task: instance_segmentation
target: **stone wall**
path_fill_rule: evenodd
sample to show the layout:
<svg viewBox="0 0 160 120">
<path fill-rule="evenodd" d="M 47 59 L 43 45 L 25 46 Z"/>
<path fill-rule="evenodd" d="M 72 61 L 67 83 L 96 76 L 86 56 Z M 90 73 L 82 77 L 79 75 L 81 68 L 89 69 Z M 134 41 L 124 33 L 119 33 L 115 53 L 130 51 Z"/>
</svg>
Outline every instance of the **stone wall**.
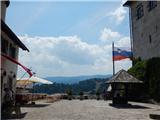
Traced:
<svg viewBox="0 0 160 120">
<path fill-rule="evenodd" d="M 134 57 L 140 57 L 143 59 L 148 59 L 154 57 L 160 57 L 160 4 L 159 0 L 157 3 L 157 7 L 156 7 L 150 11 L 148 11 L 148 2 L 143 1 L 139 1 L 137 2 L 133 2 L 130 7 L 131 7 L 131 15 L 132 21 L 131 19 L 132 29 L 133 43 L 133 47 Z M 137 8 L 136 8 L 138 4 L 139 4 L 142 3 L 144 12 L 144 14 L 141 18 L 137 20 L 136 13 Z"/>
</svg>

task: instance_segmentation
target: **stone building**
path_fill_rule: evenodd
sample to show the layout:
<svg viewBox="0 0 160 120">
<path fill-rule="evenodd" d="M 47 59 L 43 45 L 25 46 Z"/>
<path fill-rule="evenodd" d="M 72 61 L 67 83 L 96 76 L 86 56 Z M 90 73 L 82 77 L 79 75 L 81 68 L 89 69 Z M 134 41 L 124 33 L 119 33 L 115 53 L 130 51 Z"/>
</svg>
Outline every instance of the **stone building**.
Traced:
<svg viewBox="0 0 160 120">
<path fill-rule="evenodd" d="M 1 106 L 3 110 L 3 105 L 6 101 L 6 94 L 10 94 L 12 98 L 8 98 L 8 100 L 12 99 L 12 101 L 16 101 L 14 100 L 15 94 L 16 84 L 17 68 L 17 64 L 15 64 L 12 60 L 18 61 L 18 56 L 19 48 L 29 51 L 27 48 L 19 39 L 15 34 L 8 26 L 5 22 L 6 8 L 9 6 L 10 2 L 6 0 L 7 1 L 1 1 Z"/>
<path fill-rule="evenodd" d="M 144 59 L 148 59 L 154 57 L 160 57 L 160 1 L 126 1 L 123 6 L 128 7 L 129 7 L 129 11 L 130 27 L 131 44 L 133 52 L 133 56 L 136 58 L 140 57 L 140 58 Z"/>
</svg>

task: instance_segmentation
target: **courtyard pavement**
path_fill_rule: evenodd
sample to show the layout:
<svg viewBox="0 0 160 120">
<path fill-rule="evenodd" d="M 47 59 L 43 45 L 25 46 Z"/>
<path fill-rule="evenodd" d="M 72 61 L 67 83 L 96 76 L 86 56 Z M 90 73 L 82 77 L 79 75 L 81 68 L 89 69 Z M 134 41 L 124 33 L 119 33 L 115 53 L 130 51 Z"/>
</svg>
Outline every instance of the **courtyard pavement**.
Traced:
<svg viewBox="0 0 160 120">
<path fill-rule="evenodd" d="M 95 100 L 63 100 L 52 103 L 36 102 L 36 105 L 32 106 L 23 106 L 21 109 L 21 110 L 23 114 L 23 118 L 20 119 L 29 120 L 150 120 L 149 114 L 159 114 L 160 116 L 160 106 L 158 105 L 142 103 L 132 102 L 129 103 L 133 105 L 132 106 L 124 107 L 119 106 L 117 107 L 110 106 L 109 103 L 111 103 L 111 101 Z"/>
</svg>

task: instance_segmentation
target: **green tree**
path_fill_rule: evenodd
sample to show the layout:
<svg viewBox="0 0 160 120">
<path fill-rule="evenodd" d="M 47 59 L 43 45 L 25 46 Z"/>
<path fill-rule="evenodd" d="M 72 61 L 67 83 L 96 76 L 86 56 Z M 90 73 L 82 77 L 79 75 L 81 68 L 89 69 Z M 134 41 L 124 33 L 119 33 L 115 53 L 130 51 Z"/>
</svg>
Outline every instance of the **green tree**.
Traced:
<svg viewBox="0 0 160 120">
<path fill-rule="evenodd" d="M 100 90 L 97 90 L 96 92 L 97 100 L 101 99 L 100 98 Z"/>
<path fill-rule="evenodd" d="M 72 91 L 69 87 L 69 89 L 67 89 L 67 93 L 69 101 L 70 100 L 72 100 Z"/>
<path fill-rule="evenodd" d="M 145 79 L 146 69 L 146 65 L 147 61 L 137 61 L 135 65 L 127 71 L 138 79 L 144 81 Z"/>
<path fill-rule="evenodd" d="M 153 99 L 157 101 L 160 101 L 160 58 L 156 57 L 158 58 L 152 58 L 148 60 L 137 60 L 134 66 L 127 71 L 138 79 L 143 81 L 145 83 L 142 85 L 134 87 L 136 86 L 133 86 L 131 87 L 132 91 L 132 95 L 133 93 L 140 94 L 137 96 L 143 96 L 143 98 L 144 100 L 144 97 L 149 96 Z"/>
<path fill-rule="evenodd" d="M 83 95 L 84 95 L 83 91 L 80 91 L 79 96 L 80 94 L 80 100 L 83 100 Z"/>
<path fill-rule="evenodd" d="M 153 58 L 149 60 L 148 59 L 146 74 L 147 80 L 148 78 L 149 86 L 149 93 L 151 97 L 157 101 L 160 101 L 160 58 Z"/>
</svg>

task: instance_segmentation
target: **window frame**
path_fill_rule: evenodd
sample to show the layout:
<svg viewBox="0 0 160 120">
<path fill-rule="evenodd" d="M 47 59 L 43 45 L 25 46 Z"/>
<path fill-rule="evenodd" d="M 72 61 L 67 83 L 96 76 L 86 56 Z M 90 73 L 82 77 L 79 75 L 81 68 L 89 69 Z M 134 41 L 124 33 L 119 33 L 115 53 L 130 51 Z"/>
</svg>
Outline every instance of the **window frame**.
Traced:
<svg viewBox="0 0 160 120">
<path fill-rule="evenodd" d="M 9 46 L 9 41 L 5 39 L 2 37 L 1 38 L 1 52 L 5 54 L 8 54 Z"/>
<path fill-rule="evenodd" d="M 15 59 L 16 59 L 16 52 L 17 54 L 16 47 L 14 45 L 10 43 L 9 48 L 9 56 Z"/>
<path fill-rule="evenodd" d="M 152 37 L 153 36 L 149 35 L 149 42 L 151 45 L 152 41 Z"/>
<path fill-rule="evenodd" d="M 157 1 L 148 1 L 148 11 L 150 11 L 157 7 Z"/>
<path fill-rule="evenodd" d="M 143 5 L 142 3 L 139 3 L 136 8 L 136 14 L 137 20 L 144 16 L 144 12 Z"/>
</svg>

